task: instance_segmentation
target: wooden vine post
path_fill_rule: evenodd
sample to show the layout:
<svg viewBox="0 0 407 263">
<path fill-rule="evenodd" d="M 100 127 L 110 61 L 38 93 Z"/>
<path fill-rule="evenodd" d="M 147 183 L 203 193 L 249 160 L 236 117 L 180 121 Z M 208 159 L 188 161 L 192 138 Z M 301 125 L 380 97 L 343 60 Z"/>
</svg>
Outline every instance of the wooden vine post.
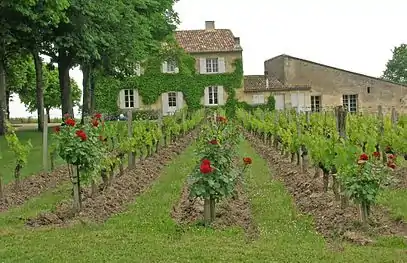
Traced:
<svg viewBox="0 0 407 263">
<path fill-rule="evenodd" d="M 73 188 L 73 212 L 76 214 L 80 212 L 81 208 L 81 204 L 80 187 L 79 174 L 79 170 L 77 166 L 75 165 L 68 165 L 71 167 L 70 171 Z"/>
<path fill-rule="evenodd" d="M 263 131 L 263 140 L 264 144 L 267 144 L 267 132 L 265 128 Z M 264 124 L 265 122 L 264 123 L 265 118 L 265 113 L 266 112 L 262 111 L 262 120 Z"/>
<path fill-rule="evenodd" d="M 391 120 L 394 130 L 397 126 L 398 122 L 398 115 L 396 110 L 395 107 L 392 107 L 391 114 Z"/>
<path fill-rule="evenodd" d="M 384 123 L 383 110 L 381 105 L 378 105 L 378 114 L 379 124 L 378 131 L 381 139 L 384 135 Z M 385 152 L 383 145 L 380 145 L 382 149 L 381 150 L 381 154 L 383 163 L 386 164 L 387 160 Z"/>
<path fill-rule="evenodd" d="M 205 198 L 204 201 L 204 222 L 205 226 L 209 226 L 211 222 L 211 205 L 210 198 Z"/>
<path fill-rule="evenodd" d="M 158 116 L 158 128 L 161 133 L 162 135 L 163 133 L 162 134 L 163 121 L 163 116 L 161 111 L 159 111 Z M 160 147 L 163 145 L 163 140 L 161 137 L 160 140 L 157 142 L 156 147 L 156 152 L 158 152 Z"/>
<path fill-rule="evenodd" d="M 304 172 L 303 161 L 302 155 L 302 151 L 301 144 L 300 144 L 297 150 L 297 154 L 296 152 L 297 158 L 297 164 L 298 166 L 299 164 L 301 173 Z M 297 134 L 298 140 L 300 139 L 301 135 L 301 129 L 300 116 L 300 112 L 297 111 L 296 114 L 296 120 Z"/>
<path fill-rule="evenodd" d="M 343 106 L 338 106 L 336 109 L 335 114 L 336 112 L 336 118 L 337 128 L 340 138 L 346 140 L 346 117 L 347 113 L 344 109 Z M 339 198 L 341 202 L 341 208 L 345 208 L 347 206 L 348 202 L 348 201 L 344 192 L 343 186 L 340 182 L 339 184 L 336 177 L 333 179 L 336 180 L 339 187 Z"/>
<path fill-rule="evenodd" d="M 47 174 L 48 172 L 48 115 L 46 114 L 44 114 L 43 125 L 43 147 L 43 169 Z"/>
<path fill-rule="evenodd" d="M 128 136 L 130 138 L 132 138 L 133 134 L 132 121 L 132 112 L 130 109 L 127 113 L 127 118 Z M 135 164 L 135 158 L 134 151 L 130 150 L 129 149 L 128 156 L 128 167 L 130 168 L 134 168 Z"/>
<path fill-rule="evenodd" d="M 275 111 L 274 122 L 274 127 L 278 127 L 279 119 L 279 111 Z M 278 137 L 276 132 L 274 135 L 273 133 L 273 143 L 276 150 L 278 150 Z"/>
</svg>

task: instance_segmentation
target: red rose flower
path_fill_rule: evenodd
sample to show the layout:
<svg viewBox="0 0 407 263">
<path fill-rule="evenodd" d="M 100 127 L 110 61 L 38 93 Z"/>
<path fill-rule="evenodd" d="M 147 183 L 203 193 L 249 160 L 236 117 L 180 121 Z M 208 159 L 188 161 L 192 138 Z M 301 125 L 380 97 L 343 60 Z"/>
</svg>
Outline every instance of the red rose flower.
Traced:
<svg viewBox="0 0 407 263">
<path fill-rule="evenodd" d="M 247 165 L 252 164 L 252 159 L 249 157 L 244 157 L 243 160 L 244 164 Z"/>
<path fill-rule="evenodd" d="M 74 119 L 70 118 L 68 118 L 67 120 L 66 118 L 65 124 L 69 126 L 73 126 L 71 127 L 75 126 L 76 122 Z"/>
<path fill-rule="evenodd" d="M 376 151 L 374 152 L 373 153 L 373 157 L 380 158 L 380 152 Z"/>
<path fill-rule="evenodd" d="M 97 119 L 93 119 L 92 122 L 93 127 L 98 127 L 99 123 Z"/>
<path fill-rule="evenodd" d="M 203 163 L 200 165 L 200 169 L 201 173 L 206 174 L 211 173 L 213 170 L 213 168 L 209 165 Z"/>
<path fill-rule="evenodd" d="M 60 126 L 56 126 L 53 128 L 55 133 L 59 133 L 61 128 Z"/>
<path fill-rule="evenodd" d="M 219 142 L 215 139 L 212 140 L 208 142 L 213 145 L 217 145 L 218 143 Z"/>
<path fill-rule="evenodd" d="M 392 169 L 394 170 L 396 167 L 395 163 L 393 161 L 389 161 L 388 163 L 387 161 L 387 166 Z"/>
<path fill-rule="evenodd" d="M 391 154 L 390 154 L 386 157 L 389 159 L 394 160 L 395 159 L 395 155 Z"/>
<path fill-rule="evenodd" d="M 369 159 L 368 155 L 364 153 L 359 156 L 359 160 L 366 161 Z"/>
<path fill-rule="evenodd" d="M 76 136 L 80 138 L 82 141 L 86 141 L 87 140 L 87 136 L 85 132 L 83 130 L 80 130 L 76 131 Z"/>
<path fill-rule="evenodd" d="M 218 122 L 226 123 L 227 121 L 227 119 L 226 118 L 222 116 L 218 116 L 217 119 Z"/>
<path fill-rule="evenodd" d="M 206 159 L 203 159 L 202 162 L 202 164 L 209 165 L 210 167 L 211 162 L 210 164 L 210 160 Z"/>
<path fill-rule="evenodd" d="M 94 118 L 97 118 L 95 119 L 100 120 L 102 118 L 102 114 L 98 113 L 97 112 L 94 116 Z"/>
</svg>

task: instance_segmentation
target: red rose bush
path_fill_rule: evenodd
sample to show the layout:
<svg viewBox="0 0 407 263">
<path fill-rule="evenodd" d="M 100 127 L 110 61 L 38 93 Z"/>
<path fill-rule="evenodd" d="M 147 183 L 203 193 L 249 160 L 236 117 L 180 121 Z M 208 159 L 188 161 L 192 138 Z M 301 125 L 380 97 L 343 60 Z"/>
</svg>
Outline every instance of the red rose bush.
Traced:
<svg viewBox="0 0 407 263">
<path fill-rule="evenodd" d="M 100 174 L 101 167 L 100 164 L 105 152 L 99 137 L 103 123 L 101 119 L 101 115 L 96 115 L 92 118 L 86 120 L 84 125 L 78 125 L 76 121 L 70 115 L 64 115 L 64 124 L 59 127 L 55 128 L 54 139 L 54 152 L 58 155 L 72 167 L 77 169 L 70 169 L 71 173 L 70 174 L 72 180 L 74 193 L 74 211 L 77 212 L 80 210 L 80 181 L 89 182 L 95 175 Z M 71 171 L 77 171 L 74 173 Z"/>
<path fill-rule="evenodd" d="M 252 162 L 251 157 L 246 157 L 241 161 L 240 165 L 236 165 L 237 155 L 237 147 L 242 138 L 238 128 L 233 123 L 228 121 L 225 116 L 215 116 L 212 121 L 203 126 L 196 151 L 199 160 L 197 166 L 189 177 L 190 189 L 191 197 L 204 199 L 204 215 L 206 224 L 214 220 L 215 212 L 215 203 L 224 198 L 231 196 L 234 192 L 235 186 L 239 177 Z"/>
</svg>

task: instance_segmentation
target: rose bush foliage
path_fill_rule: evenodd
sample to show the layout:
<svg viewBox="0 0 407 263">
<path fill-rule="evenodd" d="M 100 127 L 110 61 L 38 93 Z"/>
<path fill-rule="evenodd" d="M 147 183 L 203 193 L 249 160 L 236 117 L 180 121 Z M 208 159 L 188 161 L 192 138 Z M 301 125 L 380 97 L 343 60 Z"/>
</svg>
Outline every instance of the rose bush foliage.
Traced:
<svg viewBox="0 0 407 263">
<path fill-rule="evenodd" d="M 198 145 L 196 150 L 196 154 L 199 160 L 198 164 L 189 177 L 190 183 L 190 194 L 194 197 L 200 197 L 204 199 L 213 199 L 217 201 L 232 194 L 234 190 L 238 177 L 249 163 L 249 157 L 246 163 L 241 161 L 241 166 L 236 165 L 237 155 L 237 148 L 242 138 L 241 133 L 237 126 L 230 122 L 224 117 L 220 116 L 204 125 L 201 130 L 201 135 L 198 140 Z"/>
<path fill-rule="evenodd" d="M 91 118 L 86 119 L 84 125 L 77 124 L 75 120 L 68 115 L 64 116 L 64 124 L 55 128 L 54 138 L 56 142 L 56 151 L 61 158 L 69 164 L 77 166 L 81 174 L 94 173 L 100 170 L 100 162 L 105 154 L 101 134 L 104 124 L 101 119 L 103 117 L 99 114 L 96 114 Z"/>
</svg>

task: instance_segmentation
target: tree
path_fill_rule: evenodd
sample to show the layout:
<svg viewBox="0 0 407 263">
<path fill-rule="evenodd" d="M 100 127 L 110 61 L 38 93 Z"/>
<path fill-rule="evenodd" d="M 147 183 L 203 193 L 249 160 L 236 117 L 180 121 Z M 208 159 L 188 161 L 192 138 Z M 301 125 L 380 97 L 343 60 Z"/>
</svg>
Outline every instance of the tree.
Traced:
<svg viewBox="0 0 407 263">
<path fill-rule="evenodd" d="M 81 63 L 83 75 L 83 116 L 85 116 L 94 110 L 94 95 L 96 87 L 95 74 L 95 70 L 100 70 L 106 74 L 122 77 L 135 75 L 135 70 L 139 63 L 154 53 L 159 52 L 162 43 L 168 36 L 172 34 L 178 22 L 177 14 L 173 10 L 174 0 L 150 1 L 130 0 L 132 1 L 115 1 L 115 5 L 111 4 L 106 7 L 115 9 L 110 11 L 108 16 L 105 15 L 106 10 L 95 15 L 94 20 L 96 24 L 100 26 L 98 46 L 100 57 L 91 57 Z"/>
<path fill-rule="evenodd" d="M 6 128 L 5 121 L 6 115 L 5 111 L 6 107 L 6 58 L 15 55 L 27 52 L 32 54 L 36 62 L 39 62 L 39 50 L 38 45 L 43 41 L 42 36 L 46 35 L 47 29 L 57 24 L 61 19 L 65 18 L 63 11 L 69 3 L 69 0 L 56 0 L 52 1 L 36 0 L 2 0 L 0 3 L 0 135 L 4 135 Z M 41 85 L 38 86 L 38 103 L 41 108 L 41 93 L 40 91 Z M 36 67 L 40 70 L 37 76 L 41 76 L 40 68 Z"/>
<path fill-rule="evenodd" d="M 383 74 L 382 78 L 388 80 L 393 81 L 398 83 L 407 84 L 407 46 L 406 44 L 402 44 L 399 46 L 394 48 L 392 51 L 393 54 L 391 59 L 386 63 L 386 68 Z"/>
<path fill-rule="evenodd" d="M 44 65 L 42 70 L 44 73 L 44 107 L 46 112 L 48 116 L 48 121 L 50 121 L 49 113 L 51 109 L 57 109 L 61 108 L 61 104 L 59 84 L 59 77 L 57 69 L 50 69 Z M 28 111 L 33 112 L 37 110 L 37 104 L 35 95 L 36 93 L 36 86 L 31 83 L 31 86 L 27 86 L 20 90 L 18 94 L 22 103 L 26 105 Z M 74 79 L 70 79 L 70 83 L 72 92 L 72 105 L 79 106 L 80 101 L 81 97 L 81 91 L 78 85 Z M 35 75 L 35 72 L 31 73 Z"/>
</svg>

